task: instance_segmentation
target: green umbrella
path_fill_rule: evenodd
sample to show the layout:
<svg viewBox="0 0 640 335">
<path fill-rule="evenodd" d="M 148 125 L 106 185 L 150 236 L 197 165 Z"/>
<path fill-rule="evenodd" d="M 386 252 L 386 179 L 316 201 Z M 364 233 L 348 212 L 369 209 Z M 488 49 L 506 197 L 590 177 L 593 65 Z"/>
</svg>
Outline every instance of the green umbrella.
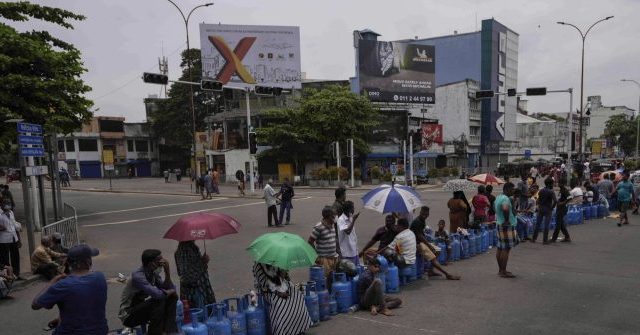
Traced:
<svg viewBox="0 0 640 335">
<path fill-rule="evenodd" d="M 261 263 L 278 267 L 285 270 L 296 268 L 306 267 L 314 265 L 317 257 L 317 253 L 304 239 L 297 235 L 283 232 L 265 234 L 257 238 L 247 249 L 252 255 L 255 261 Z"/>
</svg>

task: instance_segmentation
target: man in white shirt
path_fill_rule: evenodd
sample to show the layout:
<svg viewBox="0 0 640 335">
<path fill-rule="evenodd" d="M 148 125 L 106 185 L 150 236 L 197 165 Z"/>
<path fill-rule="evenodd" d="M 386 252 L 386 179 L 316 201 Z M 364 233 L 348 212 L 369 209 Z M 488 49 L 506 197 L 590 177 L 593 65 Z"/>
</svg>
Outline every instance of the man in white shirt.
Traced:
<svg viewBox="0 0 640 335">
<path fill-rule="evenodd" d="M 273 183 L 273 179 L 269 179 L 263 190 L 264 194 L 263 197 L 267 206 L 268 211 L 267 216 L 268 214 L 268 227 L 273 227 L 272 218 L 275 223 L 275 226 L 280 227 L 281 225 L 278 220 L 277 213 L 277 206 L 276 208 L 277 202 L 276 193 L 270 184 Z"/>
<path fill-rule="evenodd" d="M 360 213 L 354 214 L 354 203 L 351 201 L 346 201 L 342 207 L 342 212 L 337 221 L 338 233 L 338 237 L 342 258 L 352 261 L 356 266 L 359 265 L 359 258 L 357 244 L 357 236 L 354 227 L 356 221 Z"/>
<path fill-rule="evenodd" d="M 11 204 L 7 202 L 2 204 L 2 212 L 0 212 L 0 270 L 5 265 L 10 265 L 13 269 L 14 273 L 19 277 L 20 271 L 20 262 L 19 249 L 21 245 L 18 226 L 16 223 L 14 215 L 11 209 Z"/>
<path fill-rule="evenodd" d="M 414 233 L 409 228 L 409 222 L 405 219 L 398 219 L 397 226 L 400 231 L 389 245 L 388 247 L 394 250 L 398 250 L 401 255 L 403 256 L 404 260 L 407 265 L 415 264 L 416 260 L 416 237 Z"/>
</svg>

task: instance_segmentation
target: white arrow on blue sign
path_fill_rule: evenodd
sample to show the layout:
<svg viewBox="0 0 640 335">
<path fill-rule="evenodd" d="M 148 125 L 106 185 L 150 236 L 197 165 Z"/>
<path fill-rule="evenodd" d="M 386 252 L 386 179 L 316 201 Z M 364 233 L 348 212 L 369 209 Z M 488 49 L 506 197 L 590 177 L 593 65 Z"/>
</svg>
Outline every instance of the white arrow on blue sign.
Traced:
<svg viewBox="0 0 640 335">
<path fill-rule="evenodd" d="M 37 124 L 23 123 L 17 123 L 17 131 L 20 133 L 26 133 L 41 134 L 42 132 L 42 126 Z"/>
<path fill-rule="evenodd" d="M 18 141 L 20 145 L 43 145 L 43 137 L 41 136 L 18 135 Z"/>
<path fill-rule="evenodd" d="M 20 150 L 22 157 L 45 157 L 44 148 L 38 147 L 21 147 Z"/>
</svg>

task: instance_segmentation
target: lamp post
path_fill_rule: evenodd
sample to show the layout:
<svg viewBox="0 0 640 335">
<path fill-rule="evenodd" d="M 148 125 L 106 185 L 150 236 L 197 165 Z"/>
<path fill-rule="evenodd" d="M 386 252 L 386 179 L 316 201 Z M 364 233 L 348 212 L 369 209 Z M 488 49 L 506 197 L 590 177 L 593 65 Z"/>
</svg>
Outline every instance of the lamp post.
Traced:
<svg viewBox="0 0 640 335">
<path fill-rule="evenodd" d="M 581 37 L 582 41 L 582 47 L 581 70 L 580 107 L 579 134 L 579 138 L 578 155 L 581 162 L 583 158 L 583 151 L 582 147 L 583 143 L 583 116 L 584 106 L 583 102 L 584 80 L 584 51 L 585 41 L 588 34 L 593 27 L 599 23 L 610 19 L 615 16 L 609 16 L 599 20 L 594 23 L 587 29 L 585 33 L 580 29 L 576 26 L 570 23 L 562 22 L 557 22 L 557 24 L 570 26 L 576 29 L 579 33 Z"/>
<path fill-rule="evenodd" d="M 192 144 L 192 157 L 194 164 L 194 170 L 192 171 L 192 180 L 196 180 L 193 177 L 194 172 L 196 176 L 200 176 L 199 165 L 197 162 L 197 158 L 196 154 L 197 150 L 196 145 L 196 121 L 194 101 L 194 96 L 193 89 L 192 85 L 189 85 L 190 91 L 190 103 L 192 118 L 192 130 L 193 134 L 192 139 L 193 143 Z M 207 7 L 213 5 L 213 3 L 207 3 L 199 5 L 195 7 L 185 16 L 182 10 L 171 0 L 167 0 L 178 10 L 182 17 L 184 22 L 185 26 L 187 49 L 187 62 L 189 77 L 189 81 L 192 82 L 191 58 L 189 53 L 190 49 L 190 42 L 189 37 L 188 24 L 191 14 L 197 9 L 203 7 Z"/>
<path fill-rule="evenodd" d="M 640 149 L 639 151 L 640 143 L 640 97 L 639 95 L 639 100 L 638 109 L 636 112 L 636 122 L 637 126 L 636 133 L 636 161 L 640 156 Z M 637 85 L 640 90 L 640 84 L 638 81 L 631 79 L 621 79 L 621 81 L 626 82 L 631 82 Z"/>
</svg>

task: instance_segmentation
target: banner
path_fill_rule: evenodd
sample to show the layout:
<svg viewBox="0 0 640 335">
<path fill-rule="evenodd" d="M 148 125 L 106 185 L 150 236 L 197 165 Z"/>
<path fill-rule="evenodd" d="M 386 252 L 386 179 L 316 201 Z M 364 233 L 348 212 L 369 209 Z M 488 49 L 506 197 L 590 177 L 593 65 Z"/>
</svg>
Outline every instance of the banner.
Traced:
<svg viewBox="0 0 640 335">
<path fill-rule="evenodd" d="M 358 49 L 358 69 L 360 85 L 364 93 L 371 101 L 405 103 L 426 103 L 431 104 L 435 103 L 435 46 L 395 42 L 388 42 L 365 40 L 359 40 Z"/>
<path fill-rule="evenodd" d="M 422 141 L 421 150 L 429 150 L 434 144 L 443 145 L 443 125 L 439 124 L 431 123 L 422 123 Z"/>
<path fill-rule="evenodd" d="M 206 24 L 202 23 L 200 27 L 200 36 L 203 79 L 216 80 L 226 85 L 245 88 L 254 85 L 301 89 L 300 27 L 290 26 L 261 26 Z"/>
</svg>

